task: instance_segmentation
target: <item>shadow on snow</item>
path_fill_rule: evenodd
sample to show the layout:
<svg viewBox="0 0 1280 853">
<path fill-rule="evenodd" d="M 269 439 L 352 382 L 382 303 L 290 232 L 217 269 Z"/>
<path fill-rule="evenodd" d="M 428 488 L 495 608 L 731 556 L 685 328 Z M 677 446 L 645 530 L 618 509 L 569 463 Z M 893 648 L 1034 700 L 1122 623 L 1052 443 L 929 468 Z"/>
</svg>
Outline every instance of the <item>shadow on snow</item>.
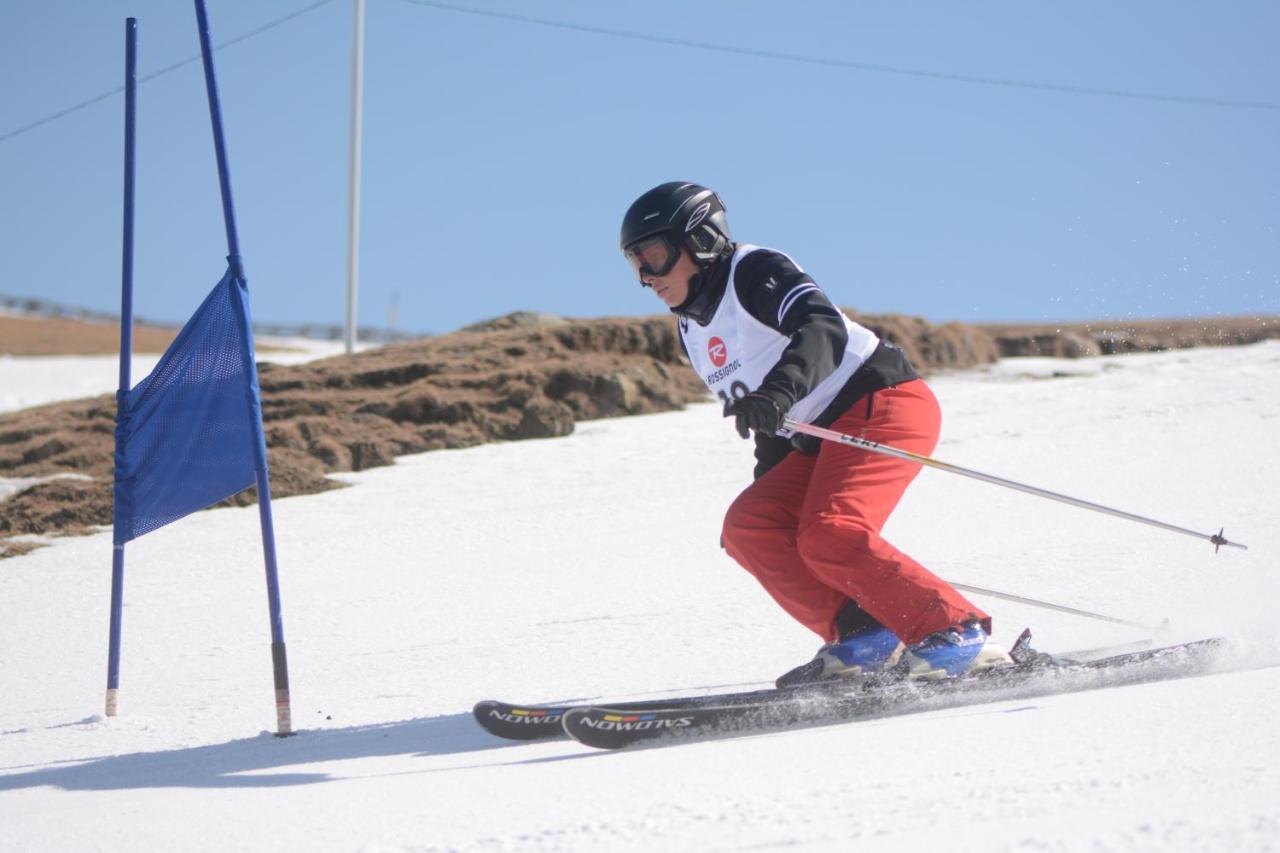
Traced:
<svg viewBox="0 0 1280 853">
<path fill-rule="evenodd" d="M 342 779 L 323 772 L 270 772 L 277 769 L 333 761 L 397 755 L 436 756 L 479 752 L 521 744 L 498 739 L 478 728 L 470 712 L 340 729 L 304 730 L 289 738 L 278 738 L 268 733 L 224 743 L 152 752 L 125 754 L 0 775 L 0 791 L 50 786 L 68 790 L 115 790 L 144 788 L 189 787 L 193 788 L 276 787 L 317 783 Z"/>
</svg>

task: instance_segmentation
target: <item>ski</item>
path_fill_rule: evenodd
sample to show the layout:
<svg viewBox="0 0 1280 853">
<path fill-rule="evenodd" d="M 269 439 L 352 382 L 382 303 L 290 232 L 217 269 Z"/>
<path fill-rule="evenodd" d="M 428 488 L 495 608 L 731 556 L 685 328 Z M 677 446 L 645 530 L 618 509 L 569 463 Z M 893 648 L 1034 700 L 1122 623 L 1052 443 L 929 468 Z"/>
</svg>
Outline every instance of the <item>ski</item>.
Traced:
<svg viewBox="0 0 1280 853">
<path fill-rule="evenodd" d="M 1010 651 L 1016 663 L 949 679 L 932 680 L 870 679 L 800 695 L 787 691 L 763 691 L 755 701 L 742 700 L 731 704 L 679 704 L 662 707 L 576 707 L 565 709 L 560 718 L 566 734 L 583 744 L 601 749 L 616 749 L 642 742 L 673 738 L 757 732 L 921 712 L 959 706 L 1141 683 L 1189 676 L 1208 669 L 1222 640 L 1217 638 L 1131 652 L 1083 661 L 1064 660 L 1030 650 L 1028 633 Z"/>
<path fill-rule="evenodd" d="M 591 703 L 569 703 L 558 705 L 524 705 L 495 700 L 484 700 L 475 704 L 472 713 L 477 723 L 493 735 L 512 740 L 535 740 L 550 739 L 567 736 L 562 724 L 563 715 L 572 710 L 596 707 Z M 828 682 L 783 689 L 765 688 L 748 691 L 613 703 L 608 706 L 612 709 L 638 713 L 650 710 L 669 710 L 675 708 L 711 706 L 720 707 L 732 707 L 742 704 L 754 704 L 770 698 L 787 697 L 801 698 L 805 696 L 830 692 L 836 687 Z"/>
<path fill-rule="evenodd" d="M 485 700 L 475 704 L 472 713 L 477 723 L 491 734 L 505 739 L 526 741 L 559 738 L 565 736 L 561 722 L 563 714 L 570 706 L 552 707 L 513 704 L 496 700 Z"/>
<path fill-rule="evenodd" d="M 506 739 L 523 741 L 562 738 L 567 736 L 562 724 L 563 715 L 569 710 L 593 707 L 593 702 L 564 703 L 557 705 L 512 703 L 498 700 L 483 700 L 473 707 L 473 716 L 479 725 L 493 735 Z M 608 703 L 607 708 L 633 713 L 691 707 L 730 706 L 759 703 L 764 700 L 800 699 L 845 691 L 848 685 L 840 682 L 826 682 L 786 689 L 766 688 L 735 692 Z M 1053 656 L 1057 660 L 1076 662 L 1130 651 L 1136 645 L 1146 648 L 1151 642 L 1144 640 L 1139 643 L 1070 652 Z"/>
</svg>

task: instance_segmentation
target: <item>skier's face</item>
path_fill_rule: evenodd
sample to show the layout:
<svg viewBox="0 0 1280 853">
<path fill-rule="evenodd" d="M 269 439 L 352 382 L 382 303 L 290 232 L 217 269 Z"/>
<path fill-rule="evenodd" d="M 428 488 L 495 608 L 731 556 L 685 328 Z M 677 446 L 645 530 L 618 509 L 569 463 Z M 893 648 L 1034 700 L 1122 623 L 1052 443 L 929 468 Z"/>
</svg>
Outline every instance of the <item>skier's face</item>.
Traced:
<svg viewBox="0 0 1280 853">
<path fill-rule="evenodd" d="M 667 274 L 660 276 L 645 274 L 640 275 L 642 282 L 652 287 L 656 295 L 669 307 L 679 306 L 687 300 L 690 290 L 690 281 L 700 270 L 687 251 L 682 249 L 679 258 Z"/>
</svg>

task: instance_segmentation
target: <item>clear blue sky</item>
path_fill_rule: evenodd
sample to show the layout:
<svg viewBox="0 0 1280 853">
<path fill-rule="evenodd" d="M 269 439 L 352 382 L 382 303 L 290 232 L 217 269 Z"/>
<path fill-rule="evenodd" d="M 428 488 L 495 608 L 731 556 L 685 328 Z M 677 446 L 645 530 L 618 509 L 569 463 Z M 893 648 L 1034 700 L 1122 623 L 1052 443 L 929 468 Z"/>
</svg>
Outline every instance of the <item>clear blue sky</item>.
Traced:
<svg viewBox="0 0 1280 853">
<path fill-rule="evenodd" d="M 401 329 L 437 332 L 521 308 L 583 317 L 661 313 L 662 305 L 634 282 L 615 245 L 621 214 L 637 194 L 662 181 L 692 179 L 721 191 L 737 238 L 788 251 L 841 304 L 869 312 L 906 312 L 938 321 L 1059 320 L 1280 313 L 1280 7 L 1270 2 L 888 3 L 731 0 L 627 2 L 455 0 L 468 8 L 747 51 L 733 52 L 471 14 L 400 0 L 368 0 L 360 320 L 382 326 L 397 291 Z M 14 136 L 9 133 L 122 85 L 124 17 L 139 18 L 140 76 L 199 54 L 193 7 L 177 0 L 72 0 L 12 5 L 0 35 L 0 233 L 6 270 L 0 291 L 114 311 L 119 307 L 123 96 L 115 95 Z M 241 241 L 257 322 L 342 322 L 344 301 L 352 3 L 333 0 L 216 53 Z M 140 316 L 182 322 L 224 270 L 225 244 L 200 63 L 193 62 L 140 85 L 136 305 Z M 315 0 L 209 0 L 213 41 L 220 45 L 312 4 Z M 967 82 L 956 76 L 1268 105 L 1250 108 Z M 940 74 L 932 76 L 860 69 L 852 63 Z"/>
</svg>

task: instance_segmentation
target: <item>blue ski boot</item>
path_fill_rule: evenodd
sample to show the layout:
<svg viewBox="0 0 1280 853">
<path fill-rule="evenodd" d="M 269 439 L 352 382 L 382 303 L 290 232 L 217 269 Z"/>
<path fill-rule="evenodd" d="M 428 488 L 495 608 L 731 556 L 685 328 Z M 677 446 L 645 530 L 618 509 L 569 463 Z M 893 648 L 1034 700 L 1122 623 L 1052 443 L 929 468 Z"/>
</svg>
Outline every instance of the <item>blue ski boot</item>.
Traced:
<svg viewBox="0 0 1280 853">
<path fill-rule="evenodd" d="M 775 683 L 778 688 L 790 687 L 822 681 L 838 677 L 852 677 L 882 671 L 897 663 L 904 648 L 899 638 L 888 629 L 881 626 L 875 625 L 849 634 L 838 642 L 822 646 L 811 661 L 793 669 L 778 678 Z"/>
<path fill-rule="evenodd" d="M 909 677 L 931 679 L 950 677 L 1004 663 L 1012 663 L 1007 653 L 999 646 L 989 640 L 989 635 L 979 622 L 972 621 L 931 635 L 906 650 L 901 664 Z"/>
</svg>

